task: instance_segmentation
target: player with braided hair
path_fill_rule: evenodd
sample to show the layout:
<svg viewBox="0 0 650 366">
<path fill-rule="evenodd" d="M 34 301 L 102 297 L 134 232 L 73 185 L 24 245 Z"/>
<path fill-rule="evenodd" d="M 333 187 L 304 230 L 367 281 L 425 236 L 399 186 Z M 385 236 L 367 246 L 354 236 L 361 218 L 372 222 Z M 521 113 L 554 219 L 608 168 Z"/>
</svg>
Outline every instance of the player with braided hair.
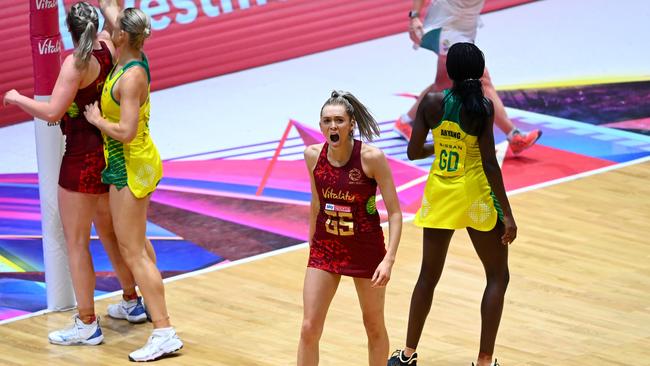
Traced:
<svg viewBox="0 0 650 366">
<path fill-rule="evenodd" d="M 105 166 L 102 136 L 98 129 L 87 122 L 82 112 L 86 105 L 96 102 L 100 97 L 103 84 L 113 65 L 112 59 L 115 49 L 110 37 L 110 23 L 105 23 L 105 29 L 98 32 L 99 17 L 95 8 L 87 2 L 79 2 L 72 5 L 66 17 L 66 22 L 76 47 L 73 53 L 65 58 L 49 101 L 36 101 L 11 90 L 4 95 L 4 104 L 16 104 L 31 115 L 49 122 L 60 121 L 60 126 L 65 138 L 66 146 L 59 173 L 58 202 L 68 254 L 69 266 L 79 314 L 74 314 L 72 326 L 49 334 L 49 341 L 54 344 L 67 345 L 81 344 L 96 345 L 102 342 L 103 336 L 94 305 L 95 275 L 89 245 L 91 226 L 93 222 L 123 289 L 123 299 L 117 304 L 109 305 L 108 315 L 137 323 L 146 321 L 147 315 L 141 298 L 136 294 L 134 278 L 120 253 L 108 205 L 108 185 L 101 182 L 101 173 Z M 102 1 L 102 11 L 116 12 L 118 8 L 115 1 Z M 153 249 L 148 241 L 146 248 L 149 256 L 155 258 Z"/>
<path fill-rule="evenodd" d="M 484 96 L 481 80 L 485 66 L 484 54 L 473 43 L 459 42 L 450 47 L 446 62 L 446 70 L 453 83 L 451 88 L 439 93 L 426 94 L 417 112 L 412 138 L 409 142 L 407 155 L 412 160 L 436 155 L 426 184 L 421 207 L 416 214 L 414 223 L 423 228 L 423 254 L 420 272 L 411 300 L 405 349 L 394 352 L 387 366 L 417 365 L 416 349 L 432 302 L 434 291 L 442 273 L 450 241 L 456 229 L 466 229 L 485 270 L 486 284 L 481 305 L 481 332 L 477 366 L 493 366 L 492 358 L 509 278 L 508 259 L 508 245 L 516 239 L 517 229 L 505 190 L 500 169 L 495 155 L 493 129 L 495 113 L 492 101 Z M 429 130 L 433 134 L 434 143 L 425 143 Z"/>
</svg>

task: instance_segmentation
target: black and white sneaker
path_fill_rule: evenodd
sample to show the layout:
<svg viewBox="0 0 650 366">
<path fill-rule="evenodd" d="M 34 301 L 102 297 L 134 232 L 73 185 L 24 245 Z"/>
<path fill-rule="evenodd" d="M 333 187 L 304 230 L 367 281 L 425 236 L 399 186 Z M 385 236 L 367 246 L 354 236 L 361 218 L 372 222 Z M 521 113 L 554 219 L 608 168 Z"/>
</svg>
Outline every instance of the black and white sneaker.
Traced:
<svg viewBox="0 0 650 366">
<path fill-rule="evenodd" d="M 497 359 L 495 359 L 493 364 L 490 365 L 492 366 L 500 366 L 497 361 Z M 472 361 L 472 366 L 476 366 L 475 365 Z"/>
<path fill-rule="evenodd" d="M 414 352 L 410 357 L 406 357 L 403 353 L 403 350 L 399 350 L 394 351 L 388 361 L 386 366 L 400 366 L 404 365 L 417 366 L 417 352 Z"/>
</svg>

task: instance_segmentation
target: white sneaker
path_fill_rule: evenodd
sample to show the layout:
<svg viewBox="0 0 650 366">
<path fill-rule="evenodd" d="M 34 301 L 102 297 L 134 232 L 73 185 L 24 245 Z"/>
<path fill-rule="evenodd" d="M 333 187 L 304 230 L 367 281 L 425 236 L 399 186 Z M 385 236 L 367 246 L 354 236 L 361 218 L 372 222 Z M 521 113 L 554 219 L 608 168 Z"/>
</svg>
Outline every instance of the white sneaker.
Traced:
<svg viewBox="0 0 650 366">
<path fill-rule="evenodd" d="M 117 319 L 125 319 L 132 323 L 141 323 L 147 321 L 147 316 L 145 307 L 141 297 L 137 297 L 137 299 L 126 301 L 122 298 L 119 303 L 108 305 L 107 312 L 110 317 Z"/>
<path fill-rule="evenodd" d="M 48 338 L 50 343 L 60 345 L 96 345 L 101 344 L 104 338 L 99 322 L 99 318 L 98 316 L 92 324 L 84 324 L 77 313 L 72 317 L 74 323 L 71 327 L 49 333 Z"/>
<path fill-rule="evenodd" d="M 179 350 L 183 347 L 183 343 L 177 335 L 173 327 L 165 328 L 154 329 L 145 346 L 129 354 L 129 360 L 138 362 L 151 361 L 158 359 L 168 354 L 170 354 Z"/>
</svg>

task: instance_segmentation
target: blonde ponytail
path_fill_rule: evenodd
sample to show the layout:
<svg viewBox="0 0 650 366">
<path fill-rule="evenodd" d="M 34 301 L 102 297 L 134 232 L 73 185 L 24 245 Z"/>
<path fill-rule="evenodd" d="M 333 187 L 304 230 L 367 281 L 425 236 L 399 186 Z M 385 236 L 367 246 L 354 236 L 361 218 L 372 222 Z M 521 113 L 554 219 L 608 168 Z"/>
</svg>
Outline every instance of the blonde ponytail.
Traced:
<svg viewBox="0 0 650 366">
<path fill-rule="evenodd" d="M 74 52 L 75 60 L 75 66 L 80 69 L 85 68 L 88 64 L 90 60 L 92 53 L 94 41 L 97 36 L 97 29 L 93 22 L 88 22 L 85 29 L 81 35 L 77 46 Z"/>
<path fill-rule="evenodd" d="M 80 2 L 73 4 L 66 18 L 67 25 L 73 39 L 76 44 L 76 48 L 73 54 L 75 58 L 75 66 L 80 69 L 85 68 L 90 60 L 93 48 L 93 44 L 97 37 L 97 32 L 99 25 L 99 19 L 97 11 L 93 6 L 86 2 Z"/>
</svg>

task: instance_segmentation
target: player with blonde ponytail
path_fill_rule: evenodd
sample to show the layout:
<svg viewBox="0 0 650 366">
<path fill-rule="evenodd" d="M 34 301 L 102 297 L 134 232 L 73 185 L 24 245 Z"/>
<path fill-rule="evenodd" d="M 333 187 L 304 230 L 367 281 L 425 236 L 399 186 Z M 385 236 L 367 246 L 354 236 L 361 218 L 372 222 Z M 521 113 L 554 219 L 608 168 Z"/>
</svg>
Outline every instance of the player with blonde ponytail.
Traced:
<svg viewBox="0 0 650 366">
<path fill-rule="evenodd" d="M 150 74 L 148 60 L 142 48 L 151 31 L 150 18 L 138 8 L 127 8 L 118 14 L 106 17 L 106 21 L 112 23 L 112 38 L 119 55 L 114 68 L 108 76 L 102 92 L 100 111 L 97 103 L 87 106 L 84 113 L 88 121 L 103 132 L 107 166 L 102 175 L 102 181 L 110 185 L 109 199 L 116 233 L 124 259 L 133 273 L 146 301 L 153 325 L 153 332 L 144 346 L 128 355 L 131 361 L 152 361 L 181 349 L 183 344 L 171 324 L 165 300 L 165 291 L 160 272 L 151 258 L 143 254 L 147 244 L 146 232 L 147 210 L 150 198 L 162 176 L 162 161 L 149 131 L 150 101 Z"/>
<path fill-rule="evenodd" d="M 98 345 L 104 338 L 94 306 L 95 275 L 89 245 L 91 226 L 92 222 L 110 259 L 123 290 L 123 299 L 117 304 L 109 305 L 108 312 L 110 316 L 125 319 L 134 323 L 144 322 L 147 318 L 142 300 L 136 293 L 134 279 L 119 251 L 108 204 L 108 185 L 101 182 L 101 173 L 105 166 L 101 132 L 87 122 L 82 112 L 85 106 L 96 102 L 100 97 L 100 90 L 113 65 L 114 48 L 108 28 L 98 33 L 99 17 L 95 8 L 87 2 L 79 2 L 72 5 L 66 17 L 66 23 L 76 47 L 74 52 L 65 59 L 49 101 L 36 101 L 20 94 L 14 89 L 4 95 L 4 104 L 15 104 L 31 115 L 48 122 L 60 121 L 61 130 L 65 136 L 66 149 L 61 163 L 58 186 L 58 203 L 67 249 L 69 265 L 78 311 L 73 317 L 73 326 L 49 333 L 49 342 L 62 345 Z M 119 12 L 116 2 L 103 2 L 102 11 Z M 155 258 L 151 244 L 147 242 L 146 249 L 149 256 Z"/>
<path fill-rule="evenodd" d="M 364 105 L 351 93 L 334 90 L 321 109 L 319 126 L 327 142 L 306 147 L 304 155 L 311 180 L 312 194 L 310 222 L 310 251 L 303 289 L 304 314 L 297 359 L 298 366 L 313 366 L 319 363 L 319 343 L 328 309 L 342 276 L 352 277 L 358 294 L 367 335 L 370 366 L 383 366 L 389 350 L 389 342 L 384 320 L 385 287 L 389 281 L 401 234 L 402 216 L 394 183 L 387 159 L 381 150 L 354 138 L 354 131 L 357 127 L 362 139 L 370 141 L 381 132 L 375 120 Z M 386 247 L 376 204 L 376 195 L 379 186 L 388 215 L 389 235 Z"/>
<path fill-rule="evenodd" d="M 72 37 L 76 39 L 76 47 L 73 53 L 75 57 L 75 66 L 80 69 L 86 68 L 90 60 L 94 46 L 94 42 L 97 37 L 99 22 L 98 15 L 94 7 L 85 2 L 79 2 L 71 7 L 70 15 L 66 18 L 66 22 L 71 33 Z"/>
</svg>

